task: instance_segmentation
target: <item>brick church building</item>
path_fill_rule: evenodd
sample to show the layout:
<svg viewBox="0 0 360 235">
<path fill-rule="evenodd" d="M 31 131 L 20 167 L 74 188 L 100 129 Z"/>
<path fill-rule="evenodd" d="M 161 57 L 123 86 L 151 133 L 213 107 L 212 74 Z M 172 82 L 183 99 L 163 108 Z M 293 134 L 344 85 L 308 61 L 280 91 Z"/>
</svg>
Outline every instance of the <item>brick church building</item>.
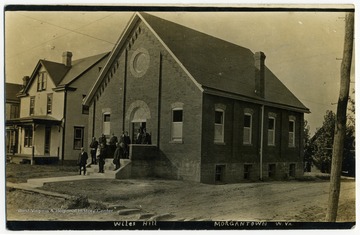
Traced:
<svg viewBox="0 0 360 235">
<path fill-rule="evenodd" d="M 310 112 L 265 65 L 265 54 L 261 52 L 253 52 L 248 49 L 146 13 L 135 13 L 113 49 L 97 80 L 85 100 L 83 104 L 89 107 L 89 131 L 88 142 L 94 136 L 104 134 L 109 138 L 112 133 L 119 137 L 123 131 L 129 131 L 133 141 L 139 128 L 144 127 L 151 136 L 151 145 L 131 144 L 130 165 L 118 171 L 127 171 L 126 175 L 132 177 L 161 177 L 188 180 L 206 183 L 228 183 L 259 180 L 296 178 L 303 175 L 303 136 L 304 114 Z"/>
</svg>

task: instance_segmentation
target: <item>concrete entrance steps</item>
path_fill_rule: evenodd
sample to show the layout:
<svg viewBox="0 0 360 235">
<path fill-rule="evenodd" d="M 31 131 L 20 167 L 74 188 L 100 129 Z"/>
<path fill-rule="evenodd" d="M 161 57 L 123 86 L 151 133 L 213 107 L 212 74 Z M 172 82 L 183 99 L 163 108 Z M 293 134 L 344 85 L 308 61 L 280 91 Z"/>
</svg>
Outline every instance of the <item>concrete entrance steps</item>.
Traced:
<svg viewBox="0 0 360 235">
<path fill-rule="evenodd" d="M 87 175 L 92 175 L 90 176 L 97 175 L 103 175 L 107 178 L 117 179 L 122 178 L 128 178 L 126 177 L 120 177 L 123 175 L 127 175 L 123 173 L 123 172 L 128 170 L 131 160 L 129 159 L 120 159 L 120 169 L 119 169 L 115 171 L 115 166 L 113 163 L 113 159 L 105 159 L 104 172 L 105 173 L 98 173 L 99 171 L 99 166 L 98 164 L 94 165 L 89 164 L 87 167 Z"/>
</svg>

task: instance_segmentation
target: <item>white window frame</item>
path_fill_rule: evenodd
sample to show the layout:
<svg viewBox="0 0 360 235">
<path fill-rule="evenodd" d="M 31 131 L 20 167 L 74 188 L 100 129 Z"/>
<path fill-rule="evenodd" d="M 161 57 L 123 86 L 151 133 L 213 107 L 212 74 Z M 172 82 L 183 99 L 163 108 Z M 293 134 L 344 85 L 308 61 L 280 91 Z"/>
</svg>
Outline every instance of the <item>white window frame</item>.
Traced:
<svg viewBox="0 0 360 235">
<path fill-rule="evenodd" d="M 47 80 L 47 73 L 45 72 L 39 72 L 38 76 L 37 85 L 37 91 L 41 91 L 46 90 Z"/>
<path fill-rule="evenodd" d="M 245 114 L 244 112 L 244 117 L 243 134 L 243 144 L 246 145 L 251 145 L 252 143 L 252 114 L 248 112 L 246 112 Z M 245 126 L 245 118 L 246 116 L 250 116 L 250 126 L 248 127 Z M 248 135 L 248 141 L 245 141 L 246 138 L 245 137 L 246 133 L 248 133 L 249 137 Z M 246 132 L 247 130 L 248 132 Z"/>
<path fill-rule="evenodd" d="M 110 126 L 111 122 L 111 113 L 109 112 L 104 112 L 103 115 L 103 133 L 105 136 L 109 136 L 111 132 L 111 127 L 110 129 L 111 125 Z M 109 116 L 109 121 L 105 121 L 105 116 Z"/>
<path fill-rule="evenodd" d="M 268 146 L 275 146 L 275 141 L 276 143 L 275 139 L 276 127 L 276 118 L 272 116 L 268 117 L 269 122 L 271 120 L 273 120 L 274 124 L 273 125 L 273 129 L 270 129 L 268 125 Z M 272 142 L 270 142 L 270 137 L 269 139 L 270 133 L 273 133 L 271 134 L 272 136 Z"/>
<path fill-rule="evenodd" d="M 48 95 L 47 93 L 47 114 L 52 114 L 53 98 L 53 93 L 49 93 Z"/>
<path fill-rule="evenodd" d="M 80 147 L 83 147 L 84 141 L 84 127 L 76 126 L 74 126 L 74 132 L 73 147 L 74 150 L 78 150 L 82 148 Z M 76 134 L 77 130 L 81 130 L 81 137 L 79 138 L 76 137 Z M 76 146 L 76 142 L 79 141 L 81 142 L 81 146 Z"/>
<path fill-rule="evenodd" d="M 289 143 L 288 146 L 291 147 L 295 147 L 295 133 L 296 133 L 295 129 L 296 125 L 295 120 L 291 119 L 289 119 L 289 140 L 288 138 Z M 292 125 L 293 131 L 290 131 L 290 123 L 292 123 Z"/>
<path fill-rule="evenodd" d="M 24 130 L 24 147 L 32 147 L 33 145 L 33 128 L 31 127 L 25 127 Z"/>
<path fill-rule="evenodd" d="M 172 125 L 171 126 L 171 140 L 175 142 L 182 142 L 183 140 L 183 108 L 173 108 L 171 114 L 172 112 L 171 119 L 172 117 L 171 121 Z M 174 112 L 176 111 L 181 111 L 182 113 L 181 118 L 181 122 L 178 122 L 174 121 Z M 176 136 L 174 135 L 177 134 L 177 133 L 180 135 Z M 177 130 L 179 130 L 179 134 Z"/>
<path fill-rule="evenodd" d="M 222 118 L 221 122 L 223 123 L 216 123 L 216 120 L 214 120 L 214 142 L 217 143 L 224 143 L 224 135 L 225 117 L 225 111 L 224 109 L 216 108 L 214 114 L 215 119 L 216 117 L 216 112 L 221 112 L 222 114 Z M 219 126 L 221 130 L 221 134 L 218 138 L 216 135 L 216 130 L 219 129 Z"/>
<path fill-rule="evenodd" d="M 29 113 L 30 117 L 32 115 L 34 115 L 35 111 L 35 96 L 31 96 L 30 99 L 29 109 Z"/>
</svg>

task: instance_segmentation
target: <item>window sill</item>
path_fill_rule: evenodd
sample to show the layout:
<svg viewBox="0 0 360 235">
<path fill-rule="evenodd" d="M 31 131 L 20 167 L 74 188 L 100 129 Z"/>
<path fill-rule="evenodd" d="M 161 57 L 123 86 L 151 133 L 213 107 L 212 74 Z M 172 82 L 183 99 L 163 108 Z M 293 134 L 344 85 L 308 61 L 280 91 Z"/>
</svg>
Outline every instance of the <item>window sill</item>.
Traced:
<svg viewBox="0 0 360 235">
<path fill-rule="evenodd" d="M 250 147 L 254 145 L 250 143 L 249 143 L 243 143 L 243 146 L 249 146 Z"/>
<path fill-rule="evenodd" d="M 168 142 L 171 144 L 183 144 L 184 143 L 183 140 L 172 140 Z"/>
</svg>

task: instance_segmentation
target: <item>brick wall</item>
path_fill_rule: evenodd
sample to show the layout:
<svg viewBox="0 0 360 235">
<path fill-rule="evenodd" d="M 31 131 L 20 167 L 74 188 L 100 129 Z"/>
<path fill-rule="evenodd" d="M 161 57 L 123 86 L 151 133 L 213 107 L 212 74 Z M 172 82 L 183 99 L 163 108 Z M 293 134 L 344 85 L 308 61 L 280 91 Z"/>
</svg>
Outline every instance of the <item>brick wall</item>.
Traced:
<svg viewBox="0 0 360 235">
<path fill-rule="evenodd" d="M 94 136 L 99 137 L 102 132 L 102 115 L 105 110 L 111 113 L 111 132 L 119 137 L 124 128 L 132 137 L 134 130 L 131 122 L 135 112 L 139 108 L 146 110 L 146 130 L 151 134 L 152 144 L 159 147 L 158 165 L 155 169 L 157 175 L 167 175 L 171 178 L 175 177 L 181 179 L 200 181 L 201 128 L 195 128 L 201 126 L 201 117 L 202 95 L 199 89 L 155 37 L 144 25 L 140 23 L 141 31 L 136 26 L 134 33 L 130 35 L 129 43 L 125 45 L 126 49 L 118 55 L 117 64 L 112 67 L 113 74 L 107 78 L 107 85 L 102 85 L 94 102 L 90 108 L 89 122 L 90 134 L 94 126 Z M 175 142 L 171 140 L 172 109 L 174 105 L 181 103 L 183 108 L 183 141 Z M 144 71 L 137 73 L 134 67 L 136 55 L 140 51 L 148 55 L 148 68 Z M 89 134 L 88 141 L 92 138 Z"/>
<path fill-rule="evenodd" d="M 261 106 L 255 104 L 209 95 L 204 95 L 203 118 L 203 123 L 202 127 L 203 131 L 202 146 L 203 146 L 201 172 L 201 182 L 208 183 L 215 183 L 216 166 L 223 166 L 221 170 L 222 178 L 222 182 L 238 182 L 250 180 L 255 180 L 260 178 L 260 168 L 259 170 L 260 157 L 259 153 L 260 145 Z M 284 179 L 289 173 L 289 164 L 295 164 L 296 168 L 296 177 L 302 176 L 302 142 L 303 114 L 279 109 L 269 108 L 265 106 L 264 112 L 263 167 L 263 179 L 270 179 L 268 176 L 268 170 L 269 164 L 275 164 L 275 169 L 273 179 Z M 224 143 L 214 143 L 214 123 L 215 119 L 214 115 L 216 106 L 225 108 L 224 135 Z M 250 145 L 243 143 L 243 139 L 244 113 L 250 111 L 252 114 L 252 140 Z M 268 146 L 268 119 L 269 113 L 276 114 L 275 146 Z M 294 116 L 296 119 L 295 129 L 296 136 L 295 147 L 288 147 L 289 129 L 289 116 Z M 249 179 L 244 179 L 244 173 L 245 169 L 244 165 L 251 165 L 251 170 Z"/>
</svg>

